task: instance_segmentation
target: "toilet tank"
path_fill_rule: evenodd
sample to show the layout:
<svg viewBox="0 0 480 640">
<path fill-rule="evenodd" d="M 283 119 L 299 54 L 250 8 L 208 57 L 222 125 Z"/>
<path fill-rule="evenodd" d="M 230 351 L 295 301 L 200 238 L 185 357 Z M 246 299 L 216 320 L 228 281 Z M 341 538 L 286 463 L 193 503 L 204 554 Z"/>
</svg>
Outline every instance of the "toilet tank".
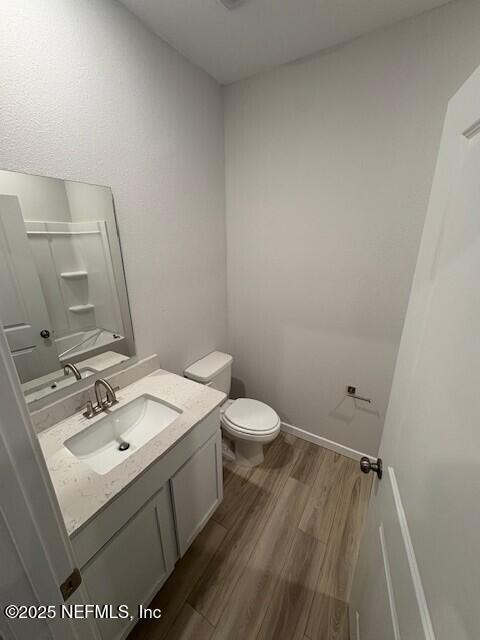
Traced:
<svg viewBox="0 0 480 640">
<path fill-rule="evenodd" d="M 218 351 L 214 351 L 187 367 L 184 372 L 185 377 L 210 386 L 229 395 L 231 383 L 231 372 L 233 360 L 231 355 Z"/>
</svg>

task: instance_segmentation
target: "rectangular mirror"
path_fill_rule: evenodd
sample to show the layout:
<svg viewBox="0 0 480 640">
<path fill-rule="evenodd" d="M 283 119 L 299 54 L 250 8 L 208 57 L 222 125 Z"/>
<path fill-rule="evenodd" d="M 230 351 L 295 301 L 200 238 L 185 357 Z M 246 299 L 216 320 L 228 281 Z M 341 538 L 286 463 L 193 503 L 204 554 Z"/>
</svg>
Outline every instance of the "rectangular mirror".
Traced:
<svg viewBox="0 0 480 640">
<path fill-rule="evenodd" d="M 31 403 L 128 359 L 134 355 L 134 341 L 119 239 L 111 189 L 107 187 L 0 170 L 0 316 L 27 401 Z"/>
</svg>

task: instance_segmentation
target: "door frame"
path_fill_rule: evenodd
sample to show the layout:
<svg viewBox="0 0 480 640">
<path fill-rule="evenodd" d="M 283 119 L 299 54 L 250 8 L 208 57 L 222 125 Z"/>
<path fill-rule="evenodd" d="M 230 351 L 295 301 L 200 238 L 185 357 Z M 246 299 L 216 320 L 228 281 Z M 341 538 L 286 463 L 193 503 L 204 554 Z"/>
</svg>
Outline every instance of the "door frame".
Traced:
<svg viewBox="0 0 480 640">
<path fill-rule="evenodd" d="M 69 576 L 76 564 L 72 547 L 43 455 L 33 427 L 4 331 L 0 326 L 0 480 L 2 487 L 0 494 L 0 514 L 9 532 L 24 570 L 25 586 L 29 585 L 39 604 L 58 605 L 63 603 L 59 585 Z M 46 622 L 53 640 L 99 640 L 99 635 L 93 620 L 78 620 L 61 619 L 57 617 Z M 82 585 L 71 598 L 70 603 L 82 604 L 87 602 L 87 595 Z M 9 626 L 5 617 L 2 621 L 2 632 L 5 623 L 13 639 L 21 626 L 21 621 Z"/>
</svg>

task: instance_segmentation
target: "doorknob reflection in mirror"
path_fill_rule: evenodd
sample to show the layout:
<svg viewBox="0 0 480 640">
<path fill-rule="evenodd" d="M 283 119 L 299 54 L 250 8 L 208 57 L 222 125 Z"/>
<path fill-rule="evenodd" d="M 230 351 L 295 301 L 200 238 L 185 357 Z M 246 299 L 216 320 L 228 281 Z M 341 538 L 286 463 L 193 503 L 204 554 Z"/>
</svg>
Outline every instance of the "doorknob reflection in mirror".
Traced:
<svg viewBox="0 0 480 640">
<path fill-rule="evenodd" d="M 381 458 L 378 458 L 376 462 L 372 462 L 367 456 L 363 456 L 360 461 L 360 468 L 363 473 L 367 474 L 371 471 L 375 472 L 380 480 L 383 474 L 383 463 Z"/>
</svg>

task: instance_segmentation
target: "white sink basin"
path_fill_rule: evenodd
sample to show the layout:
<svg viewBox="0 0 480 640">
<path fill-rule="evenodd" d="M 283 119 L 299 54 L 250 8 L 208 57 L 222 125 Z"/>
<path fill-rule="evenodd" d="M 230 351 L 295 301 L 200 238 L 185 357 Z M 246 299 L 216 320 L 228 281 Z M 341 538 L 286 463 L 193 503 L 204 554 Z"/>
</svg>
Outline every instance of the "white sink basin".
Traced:
<svg viewBox="0 0 480 640">
<path fill-rule="evenodd" d="M 104 418 L 65 441 L 64 445 L 75 456 L 86 463 L 97 473 L 103 475 L 125 460 L 132 454 L 172 423 L 182 412 L 157 398 L 147 395 L 143 395 L 120 408 L 112 410 L 106 414 Z"/>
</svg>

